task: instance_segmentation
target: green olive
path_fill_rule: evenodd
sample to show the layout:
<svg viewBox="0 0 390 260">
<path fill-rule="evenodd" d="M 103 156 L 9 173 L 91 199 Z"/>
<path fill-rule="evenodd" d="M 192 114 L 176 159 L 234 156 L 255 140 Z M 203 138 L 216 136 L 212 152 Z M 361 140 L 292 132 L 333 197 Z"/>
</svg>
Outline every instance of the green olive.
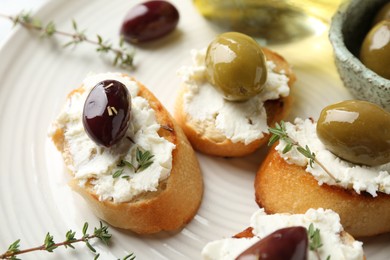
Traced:
<svg viewBox="0 0 390 260">
<path fill-rule="evenodd" d="M 360 58 L 363 64 L 376 73 L 385 78 L 390 79 L 390 20 L 384 20 L 373 27 L 366 36 L 361 47 L 360 54 Z"/>
<path fill-rule="evenodd" d="M 206 72 L 209 82 L 217 89 L 222 92 L 226 100 L 239 101 L 247 100 L 262 91 L 267 78 L 267 69 L 264 54 L 259 44 L 252 38 L 244 34 L 233 32 L 228 32 L 220 35 L 213 41 L 209 44 L 206 55 Z"/>
<path fill-rule="evenodd" d="M 385 4 L 379 11 L 376 15 L 373 21 L 373 23 L 374 25 L 381 21 L 390 19 L 390 1 L 389 3 Z"/>
<path fill-rule="evenodd" d="M 318 121 L 316 130 L 319 138 L 327 149 L 339 157 L 356 164 L 360 164 L 372 166 L 384 164 L 390 161 L 390 113 L 378 106 L 370 102 L 354 100 L 350 100 L 334 104 L 326 107 L 322 110 Z"/>
</svg>

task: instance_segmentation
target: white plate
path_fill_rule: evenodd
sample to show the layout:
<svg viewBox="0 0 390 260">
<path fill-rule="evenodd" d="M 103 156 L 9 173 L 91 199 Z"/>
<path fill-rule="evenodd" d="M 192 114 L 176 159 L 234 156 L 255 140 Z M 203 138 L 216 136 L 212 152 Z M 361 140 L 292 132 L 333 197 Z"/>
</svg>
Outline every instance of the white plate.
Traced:
<svg viewBox="0 0 390 260">
<path fill-rule="evenodd" d="M 90 213 L 84 201 L 67 186 L 68 178 L 64 171 L 61 158 L 47 137 L 48 127 L 59 111 L 69 91 L 78 86 L 88 72 L 103 72 L 116 70 L 103 60 L 99 59 L 91 46 L 81 45 L 73 50 L 61 50 L 64 39 L 55 37 L 53 41 L 43 40 L 22 28 L 18 28 L 0 50 L 0 145 L 0 250 L 5 251 L 9 244 L 20 237 L 22 249 L 40 244 L 47 232 L 51 232 L 56 241 L 61 241 L 69 228 L 79 232 L 86 220 L 93 226 L 98 225 L 98 219 Z M 134 252 L 139 259 L 199 259 L 202 247 L 209 241 L 230 236 L 247 227 L 251 214 L 258 208 L 254 201 L 253 181 L 257 169 L 266 151 L 265 147 L 253 155 L 239 159 L 214 158 L 198 154 L 205 182 L 204 198 L 200 210 L 192 222 L 180 231 L 147 236 L 138 236 L 126 231 L 110 228 L 113 235 L 111 247 L 95 243 L 102 255 L 102 259 L 114 259 L 122 257 L 129 252 Z M 189 49 L 206 47 L 217 31 L 197 13 L 191 1 L 176 1 L 181 17 L 178 29 L 168 37 L 137 49 L 136 60 L 137 70 L 131 73 L 152 90 L 171 112 L 179 81 L 175 71 L 182 65 L 190 63 Z M 324 106 L 350 97 L 339 81 L 332 59 L 332 53 L 325 31 L 322 34 L 293 44 L 274 48 L 287 58 L 294 67 L 299 80 L 292 91 L 295 102 L 290 118 L 311 116 L 315 118 Z M 55 20 L 59 29 L 71 30 L 70 19 L 75 18 L 81 28 L 88 28 L 87 34 L 99 33 L 110 39 L 118 39 L 118 31 L 121 21 L 128 9 L 139 1 L 59 0 L 47 4 L 36 14 L 46 21 Z M 383 259 L 390 254 L 390 235 L 364 240 L 368 259 Z M 84 245 L 77 245 L 82 249 L 70 252 L 60 248 L 53 254 L 41 252 L 23 255 L 23 259 L 47 258 L 51 259 L 94 258 Z"/>
</svg>

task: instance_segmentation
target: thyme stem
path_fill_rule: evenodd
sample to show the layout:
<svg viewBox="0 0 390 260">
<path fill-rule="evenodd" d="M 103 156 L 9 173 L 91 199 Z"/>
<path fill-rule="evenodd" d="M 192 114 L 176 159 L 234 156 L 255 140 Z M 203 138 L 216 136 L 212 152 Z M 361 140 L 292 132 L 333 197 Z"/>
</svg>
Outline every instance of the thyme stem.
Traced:
<svg viewBox="0 0 390 260">
<path fill-rule="evenodd" d="M 299 152 L 304 156 L 309 159 L 309 163 L 312 168 L 312 163 L 315 163 L 325 171 L 325 173 L 337 183 L 341 182 L 316 158 L 316 157 L 315 153 L 311 152 L 310 148 L 306 145 L 306 147 L 302 147 L 297 141 L 293 139 L 288 135 L 286 130 L 284 121 L 281 121 L 280 124 L 278 123 L 275 124 L 275 128 L 269 128 L 269 132 L 272 134 L 269 140 L 268 144 L 269 146 L 273 145 L 276 141 L 282 140 L 286 142 L 286 145 L 283 150 L 283 153 L 287 153 L 289 151 L 295 146 L 298 152 Z"/>
<path fill-rule="evenodd" d="M 102 242 L 107 245 L 112 235 L 108 231 L 108 226 L 103 225 L 101 221 L 99 228 L 94 228 L 93 234 L 88 234 L 88 223 L 86 222 L 83 227 L 82 232 L 83 236 L 80 238 L 75 238 L 76 231 L 69 230 L 66 234 L 66 238 L 64 241 L 57 243 L 54 242 L 53 236 L 47 233 L 43 244 L 39 246 L 21 250 L 19 249 L 20 245 L 20 239 L 17 240 L 9 246 L 6 252 L 0 255 L 0 259 L 10 259 L 14 260 L 19 259 L 15 256 L 35 251 L 43 251 L 52 252 L 59 247 L 64 246 L 62 247 L 76 249 L 73 245 L 75 243 L 84 242 L 91 252 L 95 254 L 95 258 L 93 259 L 98 259 L 100 255 L 97 251 L 89 242 L 89 240 L 96 238 Z M 136 256 L 132 253 L 122 259 L 134 260 Z"/>
<path fill-rule="evenodd" d="M 44 26 L 40 20 L 32 16 L 28 13 L 22 11 L 20 14 L 13 16 L 0 13 L 0 17 L 7 19 L 13 22 L 14 26 L 18 24 L 27 29 L 42 32 L 43 36 L 47 36 L 49 37 L 55 34 L 58 35 L 69 38 L 71 38 L 71 40 L 63 46 L 66 47 L 72 45 L 76 45 L 82 42 L 88 43 L 97 46 L 96 52 L 105 53 L 110 53 L 114 54 L 113 64 L 114 66 L 119 65 L 125 68 L 133 69 L 134 51 L 130 52 L 124 46 L 124 42 L 122 38 L 119 42 L 119 47 L 113 47 L 108 41 L 104 41 L 100 35 L 97 35 L 97 40 L 94 40 L 86 36 L 83 31 L 79 31 L 77 27 L 77 23 L 74 21 L 72 21 L 74 32 L 72 33 L 64 31 L 58 30 L 53 22 L 50 22 Z"/>
<path fill-rule="evenodd" d="M 8 251 L 0 255 L 0 259 L 11 259 L 13 256 L 31 252 L 35 251 L 44 250 L 46 251 L 47 250 L 46 245 L 43 244 L 43 245 L 26 249 L 23 250 L 19 250 L 15 252 L 12 252 Z M 96 238 L 96 235 L 88 235 L 90 236 L 79 238 L 81 239 L 77 239 L 70 241 L 65 241 L 58 243 L 54 243 L 53 246 L 57 247 L 64 246 L 68 246 L 74 243 L 81 242 L 85 242 L 89 240 L 89 239 Z"/>
<path fill-rule="evenodd" d="M 317 159 L 315 157 L 314 162 L 317 164 L 333 179 L 336 183 L 340 182 L 325 166 Z"/>
</svg>

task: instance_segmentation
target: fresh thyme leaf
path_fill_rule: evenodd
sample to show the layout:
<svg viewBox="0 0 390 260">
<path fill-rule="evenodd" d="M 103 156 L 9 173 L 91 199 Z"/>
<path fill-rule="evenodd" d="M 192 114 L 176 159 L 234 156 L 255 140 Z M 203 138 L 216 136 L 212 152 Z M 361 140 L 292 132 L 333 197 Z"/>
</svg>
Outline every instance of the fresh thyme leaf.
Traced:
<svg viewBox="0 0 390 260">
<path fill-rule="evenodd" d="M 150 151 L 143 151 L 138 147 L 137 146 L 135 154 L 136 165 L 126 160 L 121 160 L 121 162 L 116 166 L 121 167 L 122 167 L 126 166 L 134 170 L 135 173 L 137 173 L 144 170 L 150 166 L 153 162 L 154 155 L 152 155 Z M 118 177 L 123 174 L 123 169 L 121 169 L 116 172 L 115 172 L 113 176 L 114 178 Z M 130 178 L 129 176 L 125 175 L 126 176 L 122 176 L 122 178 Z"/>
<path fill-rule="evenodd" d="M 108 232 L 108 226 L 104 226 L 100 220 L 100 228 L 95 228 L 94 231 L 94 236 L 98 238 L 107 245 L 108 245 L 108 241 L 111 239 L 112 235 L 109 233 Z"/>
<path fill-rule="evenodd" d="M 96 253 L 96 249 L 87 241 L 85 241 L 86 246 L 94 253 Z"/>
<path fill-rule="evenodd" d="M 97 52 L 108 53 L 112 47 L 112 45 L 107 41 L 102 41 L 104 40 L 100 37 L 102 36 L 97 35 L 98 43 Z"/>
<path fill-rule="evenodd" d="M 319 249 L 323 245 L 321 241 L 320 232 L 321 231 L 317 228 L 314 228 L 314 226 L 312 222 L 309 226 L 308 232 L 309 240 L 309 246 L 310 250 L 315 251 Z"/>
<path fill-rule="evenodd" d="M 269 128 L 269 131 L 273 134 L 277 136 L 279 138 L 283 137 L 285 134 L 281 129 L 277 128 Z"/>
<path fill-rule="evenodd" d="M 38 28 L 42 28 L 42 22 L 40 20 L 33 18 L 31 18 L 33 19 L 29 21 L 33 27 Z"/>
<path fill-rule="evenodd" d="M 311 152 L 308 146 L 306 144 L 305 148 L 304 148 L 300 146 L 297 147 L 297 149 L 301 154 L 310 159 L 314 159 L 313 160 L 315 159 L 315 154 Z"/>
<path fill-rule="evenodd" d="M 142 159 L 144 160 L 142 161 L 147 161 L 153 158 L 155 156 L 151 154 L 150 151 L 146 151 L 143 155 Z"/>
<path fill-rule="evenodd" d="M 51 252 L 58 247 L 55 243 L 53 239 L 53 236 L 50 235 L 50 233 L 47 233 L 47 234 L 44 241 L 44 246 L 46 251 Z"/>
<path fill-rule="evenodd" d="M 147 162 L 141 165 L 138 169 L 138 171 L 142 171 L 149 167 L 149 166 L 154 162 L 150 161 L 148 162 Z"/>
<path fill-rule="evenodd" d="M 88 224 L 89 226 L 88 222 L 85 222 L 83 226 L 82 231 L 83 236 L 87 236 Z"/>
<path fill-rule="evenodd" d="M 44 36 L 50 37 L 55 34 L 56 30 L 56 26 L 55 25 L 52 21 L 50 22 L 46 25 L 44 30 L 43 35 Z"/>
<path fill-rule="evenodd" d="M 274 135 L 274 133 L 270 138 L 268 142 L 268 146 L 271 146 L 278 141 L 280 140 L 278 139 L 280 139 L 278 135 Z"/>
<path fill-rule="evenodd" d="M 136 172 L 137 169 L 135 168 L 133 164 L 126 160 L 121 160 L 119 164 L 117 164 L 118 167 L 126 167 L 124 166 L 131 168 L 129 169 L 133 169 Z M 117 178 L 121 176 L 121 178 L 125 179 L 129 179 L 131 177 L 127 175 L 122 175 L 124 171 L 124 169 L 123 168 L 118 170 L 112 175 L 113 178 Z"/>
<path fill-rule="evenodd" d="M 137 147 L 136 152 L 136 161 L 139 163 L 141 160 L 142 155 L 142 151 Z"/>
<path fill-rule="evenodd" d="M 151 155 L 150 151 L 145 151 L 145 152 L 141 154 L 141 158 L 140 159 L 139 164 L 142 165 L 143 168 L 145 165 L 146 164 L 150 163 L 149 165 L 153 162 L 149 161 L 155 156 L 153 155 Z M 144 167 L 146 168 L 148 167 Z"/>
<path fill-rule="evenodd" d="M 330 260 L 331 258 L 331 256 L 329 254 L 326 259 L 326 260 Z"/>
<path fill-rule="evenodd" d="M 28 12 L 22 11 L 16 18 L 15 20 L 19 22 L 20 21 L 28 23 L 33 23 L 33 20 L 30 12 Z"/>
<path fill-rule="evenodd" d="M 134 165 L 128 161 L 124 160 L 123 161 L 124 165 L 130 168 L 135 169 Z"/>
<path fill-rule="evenodd" d="M 154 156 L 155 155 L 152 155 L 148 150 L 145 154 L 147 154 L 147 156 L 145 155 L 145 161 L 147 161 L 151 160 Z"/>
<path fill-rule="evenodd" d="M 122 260 L 134 260 L 136 258 L 134 254 L 135 253 L 132 253 L 128 255 L 123 258 Z"/>
<path fill-rule="evenodd" d="M 75 249 L 75 248 L 71 243 L 76 241 L 75 236 L 76 232 L 74 232 L 71 230 L 69 230 L 66 234 L 66 238 L 65 242 L 67 242 L 70 244 L 66 244 L 64 245 L 66 249 L 67 248 L 70 247 L 70 248 Z"/>
<path fill-rule="evenodd" d="M 18 239 L 9 246 L 7 252 L 15 253 L 21 251 L 19 250 L 20 244 L 20 239 Z"/>
<path fill-rule="evenodd" d="M 74 44 L 74 41 L 70 41 L 66 43 L 62 46 L 65 48 L 66 48 Z"/>
<path fill-rule="evenodd" d="M 66 241 L 73 241 L 74 240 L 75 232 L 74 232 L 71 230 L 69 230 L 66 234 Z"/>
<path fill-rule="evenodd" d="M 309 226 L 308 231 L 307 229 L 309 238 L 312 237 L 313 233 L 314 235 L 314 226 L 312 222 Z"/>
<path fill-rule="evenodd" d="M 120 53 L 117 53 L 115 56 L 114 60 L 113 61 L 113 65 L 116 66 L 117 66 L 118 62 L 119 61 L 121 57 Z"/>
<path fill-rule="evenodd" d="M 297 147 L 297 150 L 303 155 L 308 158 L 310 158 L 311 154 L 307 152 L 308 151 L 304 149 L 306 148 L 301 147 Z"/>
<path fill-rule="evenodd" d="M 313 167 L 313 164 L 315 161 L 316 160 L 315 153 L 311 152 L 310 148 L 306 145 L 306 147 L 304 148 L 300 146 L 297 147 L 297 150 L 303 155 L 309 159 L 310 168 L 311 167 Z"/>
<path fill-rule="evenodd" d="M 73 18 L 72 20 L 72 26 L 75 31 L 76 31 L 78 30 L 77 26 L 78 28 L 77 23 Z"/>
<path fill-rule="evenodd" d="M 113 178 L 117 178 L 123 174 L 124 169 L 123 168 L 118 170 L 112 175 Z"/>
<path fill-rule="evenodd" d="M 291 151 L 292 147 L 293 149 L 293 144 L 289 143 L 287 143 L 287 144 L 284 148 L 282 152 L 284 154 L 290 151 Z"/>
<path fill-rule="evenodd" d="M 136 171 L 137 172 L 144 170 L 150 166 L 153 162 L 152 160 L 154 156 L 148 151 L 143 152 L 139 147 L 137 147 L 136 154 L 136 160 L 138 164 Z"/>
<path fill-rule="evenodd" d="M 98 34 L 97 33 L 98 44 L 104 43 L 103 42 L 103 41 L 102 37 Z"/>
<path fill-rule="evenodd" d="M 70 247 L 69 248 L 75 249 L 75 248 L 71 243 L 75 241 L 76 240 L 72 241 L 68 241 L 71 242 L 69 244 L 65 244 L 64 247 L 66 248 Z"/>
</svg>

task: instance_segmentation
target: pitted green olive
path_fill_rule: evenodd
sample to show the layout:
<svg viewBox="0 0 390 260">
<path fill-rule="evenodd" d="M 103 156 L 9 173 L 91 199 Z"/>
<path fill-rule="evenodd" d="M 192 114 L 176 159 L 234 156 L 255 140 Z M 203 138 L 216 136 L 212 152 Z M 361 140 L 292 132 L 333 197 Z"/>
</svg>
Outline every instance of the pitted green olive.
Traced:
<svg viewBox="0 0 390 260">
<path fill-rule="evenodd" d="M 322 110 L 317 123 L 317 135 L 329 151 L 342 158 L 353 163 L 372 166 L 384 164 L 390 161 L 390 113 L 378 106 L 370 102 L 354 100 L 350 100 L 334 104 L 326 107 Z"/>
<path fill-rule="evenodd" d="M 360 54 L 360 58 L 363 64 L 376 73 L 385 78 L 390 79 L 390 20 L 384 20 L 375 25 L 366 36 L 361 47 Z"/>
<path fill-rule="evenodd" d="M 264 54 L 259 44 L 252 38 L 244 34 L 233 32 L 220 34 L 208 47 L 206 57 L 206 71 L 209 82 L 215 87 L 222 92 L 227 100 L 238 101 L 246 100 L 262 91 L 267 78 L 267 69 Z"/>
</svg>

